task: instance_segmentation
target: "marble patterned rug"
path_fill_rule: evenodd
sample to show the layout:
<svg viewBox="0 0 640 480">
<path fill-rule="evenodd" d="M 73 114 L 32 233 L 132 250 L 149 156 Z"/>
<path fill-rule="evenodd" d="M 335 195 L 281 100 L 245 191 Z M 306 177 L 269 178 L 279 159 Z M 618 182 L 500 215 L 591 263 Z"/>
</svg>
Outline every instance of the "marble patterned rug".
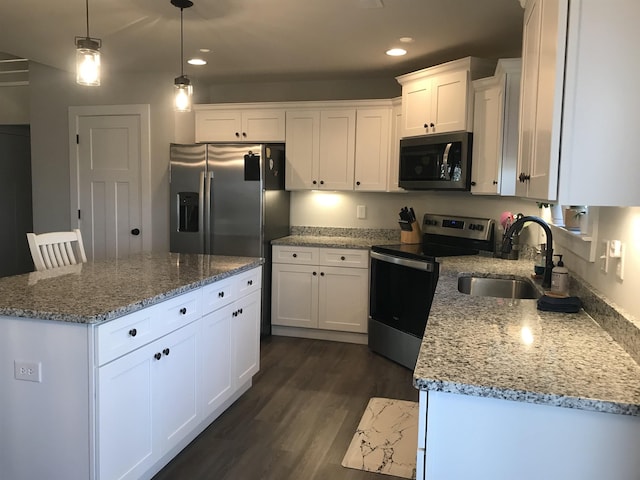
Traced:
<svg viewBox="0 0 640 480">
<path fill-rule="evenodd" d="M 372 397 L 369 402 L 342 462 L 342 466 L 350 468 L 368 471 L 410 479 L 415 479 L 416 469 L 417 440 L 418 428 L 418 402 Z"/>
</svg>

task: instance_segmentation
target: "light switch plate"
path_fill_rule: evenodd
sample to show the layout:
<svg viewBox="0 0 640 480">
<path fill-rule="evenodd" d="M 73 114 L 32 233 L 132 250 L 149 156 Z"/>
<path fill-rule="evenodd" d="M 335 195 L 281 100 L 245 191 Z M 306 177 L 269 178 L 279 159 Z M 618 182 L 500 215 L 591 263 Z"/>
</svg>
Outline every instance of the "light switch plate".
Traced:
<svg viewBox="0 0 640 480">
<path fill-rule="evenodd" d="M 600 271 L 604 273 L 608 273 L 609 261 L 609 242 L 610 241 L 606 240 L 601 242 L 601 253 L 599 257 L 600 263 Z"/>
<path fill-rule="evenodd" d="M 366 206 L 364 205 L 358 205 L 357 208 L 357 218 L 360 219 L 365 219 L 366 217 Z"/>
</svg>

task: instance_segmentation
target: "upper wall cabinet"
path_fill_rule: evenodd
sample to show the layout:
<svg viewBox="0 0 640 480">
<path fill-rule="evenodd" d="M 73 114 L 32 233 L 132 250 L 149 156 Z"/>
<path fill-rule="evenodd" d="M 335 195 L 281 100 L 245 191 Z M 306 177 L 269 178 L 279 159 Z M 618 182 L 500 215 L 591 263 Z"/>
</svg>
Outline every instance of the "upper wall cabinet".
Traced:
<svg viewBox="0 0 640 480">
<path fill-rule="evenodd" d="M 478 78 L 492 75 L 496 62 L 483 60 L 471 57 L 465 58 L 397 77 L 397 81 L 402 85 L 402 137 L 407 137 L 456 131 L 471 131 L 473 112 L 471 81 Z"/>
<path fill-rule="evenodd" d="M 520 93 L 521 59 L 500 59 L 494 76 L 474 81 L 473 85 L 475 94 L 474 104 L 473 141 L 473 153 L 471 183 L 471 192 L 475 194 L 515 195 L 518 142 L 518 122 Z"/>
<path fill-rule="evenodd" d="M 518 184 L 518 195 L 570 205 L 640 206 L 640 191 L 637 187 L 637 180 L 640 175 L 640 164 L 634 139 L 637 135 L 636 119 L 640 96 L 636 80 L 640 74 L 640 63 L 635 60 L 633 46 L 640 42 L 640 3 L 635 0 L 614 0 L 607 2 L 572 0 L 570 10 L 567 0 L 523 0 L 525 4 L 519 168 L 518 175 L 523 181 Z"/>
<path fill-rule="evenodd" d="M 341 102 L 306 102 L 288 107 L 286 115 L 286 173 L 285 182 L 287 190 L 303 190 L 307 189 L 336 190 L 386 191 L 389 156 L 391 101 L 375 101 Z"/>
<path fill-rule="evenodd" d="M 266 108 L 258 104 L 235 104 L 231 105 L 194 105 L 196 126 L 195 137 L 196 142 L 285 142 L 285 110 L 277 108 Z"/>
</svg>

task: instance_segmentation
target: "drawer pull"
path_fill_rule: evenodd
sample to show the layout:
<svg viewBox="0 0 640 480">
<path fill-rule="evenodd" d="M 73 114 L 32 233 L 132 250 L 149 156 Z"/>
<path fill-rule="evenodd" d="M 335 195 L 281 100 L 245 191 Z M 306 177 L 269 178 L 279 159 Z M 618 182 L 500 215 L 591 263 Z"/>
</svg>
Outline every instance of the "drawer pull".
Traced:
<svg viewBox="0 0 640 480">
<path fill-rule="evenodd" d="M 162 356 L 162 354 L 158 352 L 158 353 L 155 354 L 154 357 L 156 360 L 160 360 Z"/>
<path fill-rule="evenodd" d="M 294 253 L 292 254 L 293 258 L 297 258 L 297 253 Z"/>
<path fill-rule="evenodd" d="M 239 312 L 235 311 L 231 313 L 233 314 L 232 315 L 233 317 L 237 317 L 238 313 Z"/>
<path fill-rule="evenodd" d="M 242 314 L 243 313 L 243 309 L 241 307 L 238 312 L 240 313 L 238 314 Z"/>
<path fill-rule="evenodd" d="M 168 356 L 170 352 L 170 349 L 169 348 L 165 348 L 163 351 L 163 354 L 166 356 Z"/>
<path fill-rule="evenodd" d="M 188 312 L 187 311 L 186 307 L 184 307 L 179 310 L 180 314 L 184 315 Z"/>
<path fill-rule="evenodd" d="M 218 293 L 219 298 L 223 298 L 224 296 L 224 291 L 222 291 Z"/>
<path fill-rule="evenodd" d="M 343 262 L 344 261 L 346 260 L 345 256 L 341 256 L 340 258 Z"/>
<path fill-rule="evenodd" d="M 129 332 L 128 332 L 131 337 L 135 337 L 137 335 L 137 331 L 134 327 L 133 329 L 129 330 Z"/>
<path fill-rule="evenodd" d="M 247 283 L 247 285 L 251 286 L 253 283 L 253 281 L 252 280 L 248 280 Z"/>
<path fill-rule="evenodd" d="M 323 276 L 326 274 L 323 272 L 321 272 L 320 275 Z"/>
</svg>

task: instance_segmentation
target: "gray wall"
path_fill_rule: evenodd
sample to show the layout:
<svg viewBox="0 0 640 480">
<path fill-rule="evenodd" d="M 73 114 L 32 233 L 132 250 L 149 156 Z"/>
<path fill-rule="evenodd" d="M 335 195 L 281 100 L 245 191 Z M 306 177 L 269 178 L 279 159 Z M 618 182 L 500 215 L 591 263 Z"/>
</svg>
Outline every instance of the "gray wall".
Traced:
<svg viewBox="0 0 640 480">
<path fill-rule="evenodd" d="M 33 182 L 33 214 L 34 231 L 39 232 L 69 229 L 71 225 L 70 212 L 70 163 L 68 139 L 68 106 L 149 104 L 151 113 L 151 187 L 153 250 L 168 250 L 168 148 L 174 134 L 174 116 L 171 102 L 173 75 L 121 75 L 114 77 L 105 76 L 100 87 L 82 87 L 75 84 L 75 75 L 32 62 L 30 66 L 30 97 Z"/>
<path fill-rule="evenodd" d="M 0 85 L 0 125 L 28 125 L 30 122 L 30 96 L 30 90 L 28 85 L 20 86 L 12 86 Z"/>
</svg>

